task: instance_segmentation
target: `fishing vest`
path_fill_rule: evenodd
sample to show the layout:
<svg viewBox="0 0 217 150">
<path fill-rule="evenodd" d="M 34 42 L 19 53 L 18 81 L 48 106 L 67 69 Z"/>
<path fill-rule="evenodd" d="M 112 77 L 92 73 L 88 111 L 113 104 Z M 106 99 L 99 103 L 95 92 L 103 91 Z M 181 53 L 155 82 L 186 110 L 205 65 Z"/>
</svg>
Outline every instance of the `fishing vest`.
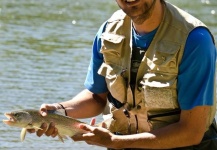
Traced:
<svg viewBox="0 0 217 150">
<path fill-rule="evenodd" d="M 107 22 L 106 30 L 101 35 L 102 46 L 100 51 L 103 55 L 104 61 L 98 71 L 99 74 L 105 77 L 108 89 L 113 99 L 122 105 L 120 108 L 114 107 L 113 103 L 108 103 L 106 116 L 113 118 L 108 128 L 113 132 L 117 132 L 121 134 L 132 134 L 144 132 L 148 132 L 155 129 L 163 127 L 178 121 L 180 117 L 180 110 L 179 103 L 177 99 L 177 79 L 179 68 L 182 58 L 187 38 L 190 32 L 195 28 L 201 26 L 206 27 L 202 22 L 172 4 L 165 2 L 164 17 L 155 35 L 142 60 L 138 70 L 134 91 L 133 92 L 130 86 L 130 72 L 132 49 L 132 23 L 130 18 L 121 10 L 119 10 L 113 14 L 111 18 Z M 215 113 L 215 106 L 213 106 L 212 111 L 210 115 L 210 119 L 207 123 L 207 129 L 213 120 Z"/>
</svg>

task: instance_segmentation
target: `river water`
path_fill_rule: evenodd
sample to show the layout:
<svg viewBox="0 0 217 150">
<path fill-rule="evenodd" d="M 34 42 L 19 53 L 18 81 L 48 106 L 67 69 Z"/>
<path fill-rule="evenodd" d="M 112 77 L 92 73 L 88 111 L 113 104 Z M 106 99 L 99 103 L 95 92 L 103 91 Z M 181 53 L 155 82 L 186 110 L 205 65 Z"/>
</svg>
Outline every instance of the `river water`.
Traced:
<svg viewBox="0 0 217 150">
<path fill-rule="evenodd" d="M 86 74 L 89 61 L 91 54 L 91 49 L 92 41 L 100 25 L 118 8 L 114 0 L 83 0 L 79 1 L 71 0 L 0 0 L 0 96 L 0 120 L 5 118 L 3 113 L 12 110 L 30 108 L 38 109 L 42 103 L 50 103 L 57 102 L 69 99 L 84 88 L 83 84 Z M 21 143 L 19 137 L 20 129 L 16 128 L 11 128 L 0 122 L 0 150 L 31 149 L 41 149 L 45 150 L 50 149 L 54 150 L 61 149 L 67 150 L 70 149 L 87 149 L 100 150 L 104 148 L 88 145 L 83 142 L 74 142 L 69 139 L 62 143 L 55 139 L 44 136 L 39 138 L 32 134 L 27 134 L 26 140 Z M 207 24 L 217 40 L 217 0 L 192 0 L 190 1 L 168 0 L 177 5 L 200 19 Z M 97 119 L 100 122 L 102 118 L 98 115 Z M 89 123 L 90 119 L 84 119 L 84 121 Z"/>
</svg>

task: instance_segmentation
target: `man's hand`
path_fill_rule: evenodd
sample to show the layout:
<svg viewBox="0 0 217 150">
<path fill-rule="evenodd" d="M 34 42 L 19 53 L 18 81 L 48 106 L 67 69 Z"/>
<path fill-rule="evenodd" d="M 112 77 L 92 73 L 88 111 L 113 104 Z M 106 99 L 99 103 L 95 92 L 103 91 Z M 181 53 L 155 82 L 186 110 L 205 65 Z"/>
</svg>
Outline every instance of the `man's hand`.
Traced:
<svg viewBox="0 0 217 150">
<path fill-rule="evenodd" d="M 34 129 L 28 129 L 27 131 L 30 133 L 35 133 L 36 131 L 36 135 L 39 137 L 41 137 L 44 133 L 47 136 L 57 137 L 55 136 L 59 133 L 58 132 L 57 128 L 55 128 L 55 124 L 51 122 L 48 126 L 46 123 L 43 123 L 40 128 L 43 130 L 37 130 L 37 131 Z M 42 116 L 46 116 L 47 115 L 47 111 L 50 110 L 56 110 L 61 108 L 62 107 L 58 105 L 60 104 L 55 103 L 53 104 L 42 104 L 40 108 L 40 112 Z"/>
<path fill-rule="evenodd" d="M 113 134 L 104 127 L 107 126 L 103 123 L 101 127 L 94 127 L 96 121 L 95 118 L 93 118 L 90 123 L 90 125 L 82 124 L 79 125 L 80 128 L 89 132 L 81 135 L 76 135 L 72 137 L 71 138 L 75 141 L 84 141 L 88 144 L 92 145 L 96 145 L 106 147 L 111 147 L 111 142 Z"/>
</svg>

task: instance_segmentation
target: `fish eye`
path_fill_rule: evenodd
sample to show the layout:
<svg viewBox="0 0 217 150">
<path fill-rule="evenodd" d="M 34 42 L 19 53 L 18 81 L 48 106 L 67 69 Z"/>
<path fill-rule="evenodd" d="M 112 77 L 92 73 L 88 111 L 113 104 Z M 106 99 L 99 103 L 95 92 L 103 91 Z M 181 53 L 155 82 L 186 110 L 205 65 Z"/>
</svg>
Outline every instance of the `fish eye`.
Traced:
<svg viewBox="0 0 217 150">
<path fill-rule="evenodd" d="M 16 113 L 13 115 L 16 117 L 20 116 Z"/>
</svg>

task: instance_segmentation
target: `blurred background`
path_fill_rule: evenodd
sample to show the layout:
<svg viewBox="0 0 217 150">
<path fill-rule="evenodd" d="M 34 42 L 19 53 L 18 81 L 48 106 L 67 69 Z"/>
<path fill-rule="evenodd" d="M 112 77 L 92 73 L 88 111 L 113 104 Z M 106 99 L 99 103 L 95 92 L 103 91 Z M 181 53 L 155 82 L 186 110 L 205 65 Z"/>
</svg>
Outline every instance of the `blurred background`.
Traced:
<svg viewBox="0 0 217 150">
<path fill-rule="evenodd" d="M 108 19 L 114 11 L 118 9 L 115 0 L 82 0 L 80 1 L 68 0 L 0 0 L 0 97 L 0 120 L 5 119 L 4 112 L 19 109 L 31 108 L 38 109 L 42 103 L 52 103 L 70 99 L 85 87 L 83 85 L 84 82 L 91 54 L 92 42 L 98 29 L 102 23 Z M 25 142 L 20 142 L 20 129 L 16 128 L 11 128 L 0 122 L 0 150 L 27 149 L 42 149 L 44 150 L 51 149 L 55 150 L 60 149 L 68 150 L 69 149 L 86 149 L 99 150 L 104 148 L 88 145 L 83 142 L 74 143 L 71 139 L 66 140 L 64 144 L 59 142 L 57 138 L 53 139 L 45 136 L 38 138 L 34 135 L 27 134 Z M 217 0 L 193 0 L 189 1 L 185 0 L 167 0 L 173 3 L 200 19 L 209 27 L 217 40 Z M 99 123 L 102 120 L 101 115 L 96 118 Z M 82 120 L 89 123 L 90 119 Z"/>
</svg>

